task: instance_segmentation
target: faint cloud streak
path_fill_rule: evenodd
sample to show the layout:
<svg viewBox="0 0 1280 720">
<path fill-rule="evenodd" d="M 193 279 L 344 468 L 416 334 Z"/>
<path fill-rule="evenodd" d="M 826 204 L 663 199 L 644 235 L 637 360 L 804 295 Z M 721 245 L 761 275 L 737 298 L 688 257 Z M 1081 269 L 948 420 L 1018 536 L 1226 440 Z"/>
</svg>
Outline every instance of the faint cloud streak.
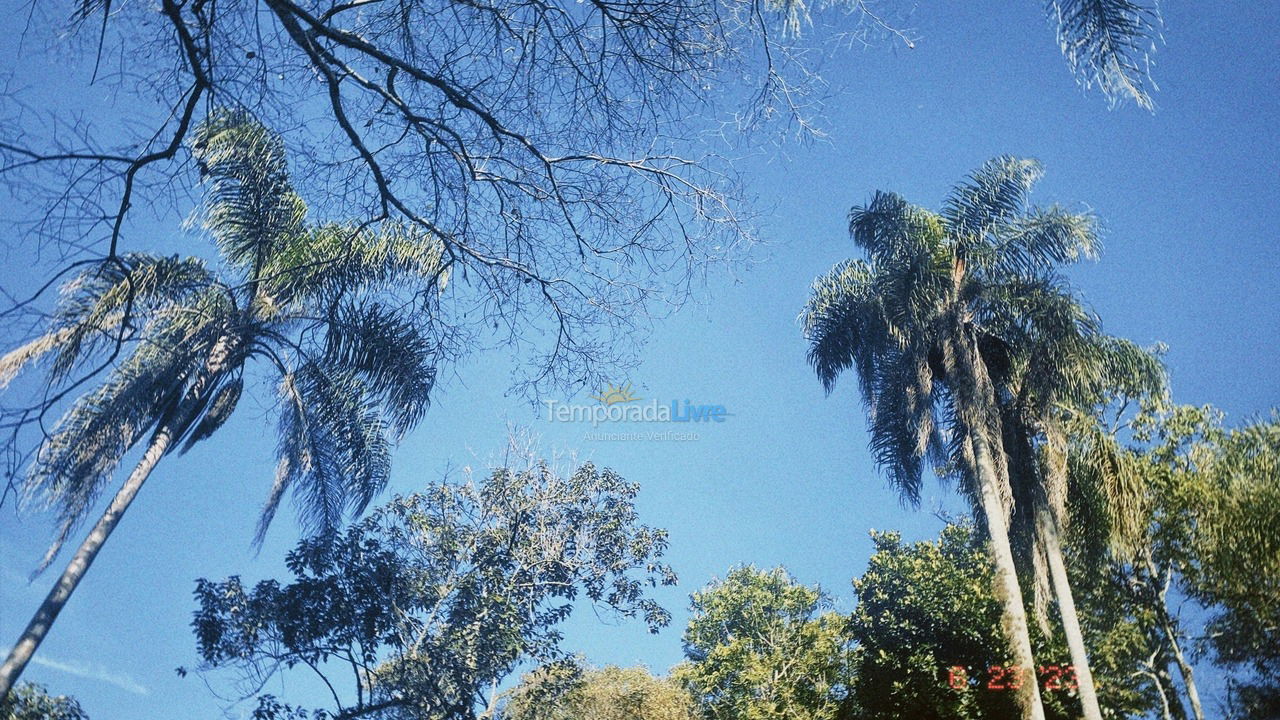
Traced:
<svg viewBox="0 0 1280 720">
<path fill-rule="evenodd" d="M 103 682 L 114 686 L 127 692 L 144 696 L 149 695 L 149 689 L 136 681 L 127 674 L 112 672 L 101 665 L 75 662 L 65 662 L 36 656 L 32 658 L 31 662 L 36 665 L 70 674 L 82 678 Z"/>
</svg>

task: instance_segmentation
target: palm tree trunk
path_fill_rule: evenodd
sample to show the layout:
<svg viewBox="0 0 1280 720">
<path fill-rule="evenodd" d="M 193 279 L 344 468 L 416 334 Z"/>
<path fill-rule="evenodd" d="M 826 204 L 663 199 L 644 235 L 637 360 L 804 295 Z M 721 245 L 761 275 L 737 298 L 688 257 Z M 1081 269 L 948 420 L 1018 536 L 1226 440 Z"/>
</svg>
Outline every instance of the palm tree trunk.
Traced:
<svg viewBox="0 0 1280 720">
<path fill-rule="evenodd" d="M 31 620 L 0 669 L 0 700 L 6 697 L 99 552 L 142 486 L 163 456 L 168 452 L 174 441 L 201 411 L 202 403 L 228 365 L 237 342 L 233 336 L 224 335 L 215 342 L 194 382 L 188 387 L 180 403 L 171 415 L 161 421 L 146 451 L 93 529 L 78 548 L 76 553 Z"/>
<path fill-rule="evenodd" d="M 1028 619 L 1017 575 L 1009 535 L 1005 504 L 1002 499 L 1000 477 L 990 438 L 1000 438 L 1000 432 L 992 432 L 992 424 L 999 423 L 994 390 L 972 339 L 960 331 L 950 344 L 950 359 L 955 364 L 953 376 L 964 379 L 955 385 L 957 403 L 967 428 L 968 442 L 973 454 L 973 474 L 978 486 L 981 509 L 986 521 L 995 568 L 995 595 L 1002 608 L 1002 630 L 1022 677 L 1015 696 L 1022 720 L 1045 720 L 1029 635 Z"/>
<path fill-rule="evenodd" d="M 1078 685 L 1078 692 L 1085 720 L 1103 720 L 1093 680 L 1083 637 L 1066 569 L 1061 543 L 1061 527 L 1051 510 L 1040 502 L 1036 510 L 1038 529 L 1045 544 L 1053 590 L 1059 607 L 1062 623 Z"/>
<path fill-rule="evenodd" d="M 1016 573 L 1013 554 L 1008 533 L 1004 507 L 995 480 L 996 476 L 990 450 L 980 432 L 971 432 L 983 513 L 985 517 L 996 571 L 995 584 L 996 596 L 1002 607 L 1002 628 L 1016 664 L 1024 674 L 1023 681 L 1016 692 L 1022 719 L 1027 720 L 1044 720 L 1044 712 L 1039 691 L 1039 680 L 1034 668 L 1034 660 L 1030 644 L 1027 615 Z"/>
<path fill-rule="evenodd" d="M 1052 590 L 1058 605 L 1061 621 L 1077 683 L 1078 694 L 1085 720 L 1102 720 L 1102 715 L 1066 566 L 1062 543 L 1062 515 L 1068 483 L 1067 456 L 1066 451 L 1067 439 L 1059 427 L 1051 419 L 1044 427 L 1047 443 L 1046 478 L 1034 494 L 1035 532 L 1043 546 L 1048 563 Z"/>
<path fill-rule="evenodd" d="M 81 544 L 66 568 L 30 621 L 0 670 L 0 699 L 6 697 L 95 558 L 146 480 L 173 441 L 173 433 L 167 424 L 159 428 L 143 456 L 92 530 Z"/>
</svg>

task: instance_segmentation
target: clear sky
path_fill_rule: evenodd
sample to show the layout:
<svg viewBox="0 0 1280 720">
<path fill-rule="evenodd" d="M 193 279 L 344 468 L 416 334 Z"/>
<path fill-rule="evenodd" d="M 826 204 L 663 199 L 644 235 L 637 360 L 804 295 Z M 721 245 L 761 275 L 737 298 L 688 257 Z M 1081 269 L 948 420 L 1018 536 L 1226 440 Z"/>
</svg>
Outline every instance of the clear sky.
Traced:
<svg viewBox="0 0 1280 720">
<path fill-rule="evenodd" d="M 933 537 L 942 525 L 931 510 L 962 510 L 949 490 L 931 484 L 920 509 L 904 508 L 876 470 L 866 449 L 865 419 L 852 381 L 827 397 L 804 361 L 805 346 L 796 319 L 814 277 L 854 252 L 845 232 L 846 212 L 877 189 L 893 190 L 935 208 L 950 185 L 993 154 L 1037 156 L 1048 169 L 1035 200 L 1084 204 L 1107 223 L 1103 260 L 1070 273 L 1110 331 L 1143 343 L 1165 341 L 1176 400 L 1219 405 L 1236 422 L 1280 405 L 1280 299 L 1276 230 L 1280 225 L 1280 4 L 1265 2 L 1167 3 L 1154 115 L 1129 106 L 1111 112 L 1102 96 L 1078 90 L 1059 54 L 1038 2 L 920 3 L 910 23 L 921 37 L 915 50 L 855 49 L 837 56 L 824 70 L 837 90 L 823 122 L 830 138 L 742 163 L 752 191 L 768 208 L 762 229 L 769 244 L 751 271 L 712 281 L 706 301 L 660 323 L 638 369 L 624 377 L 641 397 L 723 404 L 734 415 L 691 442 L 590 442 L 584 427 L 546 422 L 545 411 L 504 394 L 510 367 L 500 353 L 474 358 L 438 389 L 425 422 L 398 449 L 392 489 L 409 492 L 451 468 L 481 464 L 503 444 L 509 423 L 531 427 L 547 449 L 574 450 L 641 483 L 642 520 L 670 530 L 672 562 L 682 583 L 659 596 L 676 615 L 671 629 L 650 637 L 639 622 L 608 626 L 586 611 L 572 621 L 567 642 L 597 663 L 645 663 L 659 672 L 678 661 L 688 594 L 736 563 L 785 564 L 802 582 L 823 584 L 849 610 L 850 578 L 861 573 L 870 550 L 869 529 L 901 529 L 910 540 Z M 273 473 L 274 421 L 268 396 L 245 403 L 219 437 L 162 464 L 102 553 L 25 675 L 79 698 L 95 720 L 218 717 L 222 704 L 197 677 L 178 678 L 173 668 L 197 664 L 190 623 L 194 578 L 240 574 L 248 581 L 282 575 L 281 559 L 297 535 L 290 514 L 282 511 L 260 555 L 249 549 L 256 515 Z M 53 579 L 52 572 L 29 586 L 25 580 L 49 538 L 48 517 L 18 517 L 9 505 L 0 514 L 0 646 L 12 642 Z M 29 264 L 19 238 L 8 237 L 0 283 L 16 287 Z M 276 694 L 308 693 L 305 682 L 290 678 L 272 684 Z M 1213 668 L 1204 664 L 1201 676 L 1213 687 Z"/>
</svg>

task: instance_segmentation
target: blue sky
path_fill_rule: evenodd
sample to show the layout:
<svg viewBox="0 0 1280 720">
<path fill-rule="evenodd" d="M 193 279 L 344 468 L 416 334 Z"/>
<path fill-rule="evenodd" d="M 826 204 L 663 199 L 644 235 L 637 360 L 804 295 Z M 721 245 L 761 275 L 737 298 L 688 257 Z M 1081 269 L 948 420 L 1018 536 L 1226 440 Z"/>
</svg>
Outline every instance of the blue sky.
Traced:
<svg viewBox="0 0 1280 720">
<path fill-rule="evenodd" d="M 765 208 L 761 262 L 748 271 L 712 280 L 705 299 L 659 324 L 638 368 L 623 377 L 641 397 L 723 404 L 734 416 L 689 442 L 595 442 L 584 440 L 585 427 L 548 423 L 544 412 L 504 393 L 511 367 L 500 353 L 473 358 L 439 389 L 424 423 L 398 450 L 392 488 L 405 493 L 464 465 L 481 466 L 502 447 L 509 424 L 525 425 L 541 435 L 544 449 L 574 450 L 641 483 L 642 520 L 671 531 L 670 561 L 681 576 L 680 586 L 659 596 L 676 615 L 671 629 L 650 637 L 640 623 L 604 624 L 588 611 L 572 621 L 567 641 L 597 663 L 646 664 L 660 672 L 678 660 L 688 594 L 735 563 L 784 564 L 805 583 L 821 583 L 849 610 L 849 579 L 862 571 L 870 549 L 868 529 L 901 529 L 910 540 L 933 537 L 941 526 L 931 510 L 962 510 L 947 489 L 930 485 L 920 509 L 904 508 L 877 472 L 866 450 L 863 413 L 852 382 L 826 397 L 804 360 L 805 346 L 796 321 L 812 279 L 854 251 L 844 231 L 846 211 L 878 189 L 893 190 L 922 205 L 937 206 L 949 186 L 993 154 L 1037 156 L 1048 169 L 1035 200 L 1091 207 L 1106 223 L 1103 260 L 1071 270 L 1072 278 L 1112 332 L 1142 343 L 1165 341 L 1176 400 L 1219 405 L 1236 422 L 1280 405 L 1280 302 L 1276 228 L 1280 227 L 1280 46 L 1280 5 L 1272 3 L 1167 3 L 1164 46 L 1157 55 L 1157 112 L 1108 108 L 1103 98 L 1075 87 L 1036 3 L 921 3 L 910 20 L 920 39 L 915 50 L 855 49 L 837 55 L 824 70 L 837 90 L 822 122 L 830 138 L 742 161 L 741 170 Z M 260 555 L 250 550 L 254 519 L 272 476 L 274 424 L 267 398 L 244 404 L 218 438 L 162 465 L 112 538 L 50 635 L 26 677 L 79 697 L 94 719 L 217 717 L 223 703 L 196 677 L 179 678 L 172 669 L 197 662 L 189 626 L 194 578 L 240 574 L 250 581 L 281 574 L 280 560 L 297 535 L 288 513 L 282 513 Z M 0 511 L 0 644 L 12 642 L 53 578 L 25 581 L 48 539 L 48 517 L 16 515 L 10 505 Z M 6 237 L 0 284 L 21 287 L 27 262 L 20 238 Z M 277 694 L 310 693 L 307 682 L 292 677 L 271 685 Z M 1201 674 L 1212 687 L 1214 669 L 1205 665 Z"/>
</svg>

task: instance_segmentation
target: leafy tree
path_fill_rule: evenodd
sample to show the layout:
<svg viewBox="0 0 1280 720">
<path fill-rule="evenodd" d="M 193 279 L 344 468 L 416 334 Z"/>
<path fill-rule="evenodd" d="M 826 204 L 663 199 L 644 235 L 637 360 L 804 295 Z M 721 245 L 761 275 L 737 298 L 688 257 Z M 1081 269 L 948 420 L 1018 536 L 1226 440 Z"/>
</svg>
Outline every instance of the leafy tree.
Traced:
<svg viewBox="0 0 1280 720">
<path fill-rule="evenodd" d="M 1028 205 L 1028 194 L 1043 172 L 1035 160 L 1002 157 L 992 160 L 951 191 L 941 213 L 920 208 L 891 193 L 877 192 L 870 204 L 850 211 L 850 234 L 869 259 L 844 262 L 816 282 L 803 319 L 811 363 L 829 392 L 843 371 L 855 370 L 870 418 L 873 453 L 890 480 L 910 503 L 918 502 L 924 464 L 930 460 L 942 475 L 954 475 L 988 535 L 997 570 L 995 580 L 1003 611 L 1001 623 L 1016 667 L 1033 668 L 1026 614 L 1008 530 L 1013 507 L 1000 391 L 1015 370 L 1012 364 L 1027 337 L 1058 337 L 1071 328 L 1088 325 L 1095 320 L 1081 309 L 1058 272 L 1059 265 L 1096 253 L 1096 220 L 1088 215 Z M 1024 683 L 1018 693 L 1024 718 L 1043 716 L 1035 683 Z"/>
<path fill-rule="evenodd" d="M 1269 421 L 1227 431 L 1207 472 L 1215 488 L 1214 501 L 1201 509 L 1194 549 L 1200 560 L 1189 585 L 1195 598 L 1219 610 L 1206 627 L 1216 663 L 1238 672 L 1233 688 L 1239 707 L 1238 716 L 1255 720 L 1280 717 L 1280 417 L 1273 415 Z"/>
<path fill-rule="evenodd" d="M 1161 414 L 1145 414 L 1135 421 L 1135 439 L 1149 494 L 1144 538 L 1124 570 L 1136 600 L 1148 608 L 1165 653 L 1179 669 L 1194 716 L 1204 717 L 1192 667 L 1184 648 L 1185 632 L 1175 610 L 1169 606 L 1168 592 L 1175 579 L 1181 590 L 1214 612 L 1205 631 L 1216 662 L 1239 673 L 1232 683 L 1236 714 L 1245 718 L 1273 718 L 1280 704 L 1280 676 L 1275 672 L 1280 655 L 1280 543 L 1280 496 L 1277 492 L 1280 463 L 1280 419 L 1274 417 L 1234 429 L 1224 428 L 1222 414 L 1210 408 L 1178 407 Z"/>
<path fill-rule="evenodd" d="M 74 698 L 67 696 L 50 696 L 42 686 L 27 682 L 17 687 L 7 697 L 0 697 L 0 716 L 8 720 L 88 720 L 88 716 Z"/>
<path fill-rule="evenodd" d="M 898 533 L 871 533 L 876 549 L 864 574 L 853 581 L 858 604 L 851 618 L 851 633 L 858 646 L 853 697 L 863 719 L 914 717 L 933 719 L 1008 718 L 1019 712 L 1012 692 L 988 689 L 1011 686 L 1017 681 L 1003 669 L 1009 649 L 999 627 L 1001 609 L 992 591 L 993 565 L 979 536 L 967 525 L 947 525 L 937 542 L 903 543 Z M 1095 650 L 1101 697 L 1109 717 L 1140 717 L 1155 703 L 1150 685 L 1133 676 L 1132 663 L 1142 650 L 1141 632 L 1121 610 L 1115 596 L 1099 596 L 1097 583 L 1084 583 L 1081 599 L 1086 631 Z M 1079 699 L 1063 689 L 1044 693 L 1045 711 L 1050 719 L 1079 717 Z M 1062 638 L 1032 633 L 1040 657 L 1066 658 Z M 1036 673 L 1038 683 L 1057 681 L 1054 673 Z"/>
<path fill-rule="evenodd" d="M 732 569 L 723 581 L 714 582 L 693 595 L 691 617 L 683 639 L 687 662 L 677 667 L 672 673 L 692 691 L 708 720 L 831 720 L 848 717 L 851 652 L 845 618 L 832 610 L 828 597 L 819 589 L 800 585 L 781 568 L 766 571 L 747 566 Z"/>
<path fill-rule="evenodd" d="M 395 499 L 339 535 L 303 540 L 286 559 L 294 578 L 286 584 L 267 579 L 248 589 L 237 576 L 221 582 L 200 580 L 195 594 L 199 605 L 193 623 L 205 669 L 231 668 L 261 687 L 262 680 L 291 667 L 317 674 L 332 691 L 333 707 L 311 711 L 313 717 L 453 718 L 494 717 L 498 701 L 497 686 L 522 661 L 554 666 L 567 661 L 558 628 L 581 599 L 603 611 L 642 618 L 654 632 L 669 621 L 669 614 L 645 595 L 647 586 L 675 584 L 675 575 L 660 560 L 666 548 L 666 533 L 637 523 L 634 501 L 638 488 L 612 472 L 586 464 L 564 477 L 540 461 L 521 469 L 501 468 L 477 482 L 442 483 L 421 494 Z M 266 719 L 305 715 L 305 711 L 265 694 L 258 696 L 258 713 Z"/>
<path fill-rule="evenodd" d="M 543 669 L 526 675 L 521 684 L 510 696 L 501 713 L 504 720 L 696 720 L 697 714 L 693 697 L 673 679 L 652 676 L 644 667 L 623 668 L 607 666 L 569 679 L 567 687 L 563 687 L 556 673 Z"/>
<path fill-rule="evenodd" d="M 279 465 L 259 521 L 259 541 L 286 493 L 291 491 L 307 528 L 317 534 L 333 533 L 345 513 L 358 514 L 387 483 L 391 441 L 411 429 L 425 413 L 435 377 L 436 343 L 432 338 L 429 305 L 447 272 L 439 240 L 396 223 L 354 225 L 305 223 L 306 206 L 290 186 L 281 140 L 239 111 L 217 112 L 195 132 L 194 149 L 207 174 L 209 203 L 202 219 L 220 254 L 215 265 L 200 259 L 131 254 L 89 266 L 63 289 L 62 305 L 43 336 L 0 357 L 0 387 L 26 367 L 45 360 L 47 393 L 62 396 L 83 391 L 71 378 L 78 369 L 95 366 L 107 373 L 97 388 L 81 393 L 45 439 L 25 481 L 26 492 L 55 510 L 61 527 L 40 568 L 48 566 L 94 505 L 127 452 L 139 447 L 143 454 L 35 614 L 0 671 L 0 697 L 7 693 L 136 495 L 163 457 L 213 436 L 233 412 L 245 389 L 245 369 L 256 362 L 280 378 Z M 426 307 L 404 300 L 403 287 L 423 288 Z"/>
</svg>

